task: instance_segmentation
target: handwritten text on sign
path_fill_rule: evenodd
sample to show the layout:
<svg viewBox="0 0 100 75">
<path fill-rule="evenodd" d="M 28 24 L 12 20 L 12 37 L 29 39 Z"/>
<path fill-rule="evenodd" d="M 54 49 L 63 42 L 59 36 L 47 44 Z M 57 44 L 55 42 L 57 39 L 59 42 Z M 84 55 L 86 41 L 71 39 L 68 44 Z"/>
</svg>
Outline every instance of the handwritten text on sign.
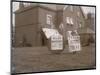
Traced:
<svg viewBox="0 0 100 75">
<path fill-rule="evenodd" d="M 82 50 L 81 49 L 80 40 L 80 36 L 78 35 L 71 35 L 69 32 L 68 38 L 69 50 L 69 52 L 78 51 Z"/>
<path fill-rule="evenodd" d="M 55 35 L 51 37 L 51 50 L 62 50 L 63 48 L 63 39 L 61 35 Z"/>
</svg>

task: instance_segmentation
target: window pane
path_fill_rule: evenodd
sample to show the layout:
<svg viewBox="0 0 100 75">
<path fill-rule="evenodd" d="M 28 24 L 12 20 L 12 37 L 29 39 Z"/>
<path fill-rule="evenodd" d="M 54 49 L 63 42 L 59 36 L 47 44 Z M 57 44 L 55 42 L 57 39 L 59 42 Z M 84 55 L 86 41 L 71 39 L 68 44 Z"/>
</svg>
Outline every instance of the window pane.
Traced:
<svg viewBox="0 0 100 75">
<path fill-rule="evenodd" d="M 74 19 L 70 18 L 70 23 L 73 24 L 73 20 Z"/>
<path fill-rule="evenodd" d="M 52 24 L 52 16 L 51 15 L 47 15 L 47 24 Z"/>
<path fill-rule="evenodd" d="M 68 17 L 66 17 L 66 21 L 69 25 L 70 23 L 70 18 Z"/>
</svg>

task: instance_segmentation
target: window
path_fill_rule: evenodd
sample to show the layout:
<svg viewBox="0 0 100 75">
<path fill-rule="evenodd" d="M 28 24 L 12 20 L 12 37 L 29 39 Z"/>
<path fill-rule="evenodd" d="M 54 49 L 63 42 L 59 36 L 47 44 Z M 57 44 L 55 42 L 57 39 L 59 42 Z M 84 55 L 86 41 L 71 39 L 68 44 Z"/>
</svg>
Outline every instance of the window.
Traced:
<svg viewBox="0 0 100 75">
<path fill-rule="evenodd" d="M 70 18 L 70 23 L 73 24 L 73 20 L 74 19 Z"/>
<path fill-rule="evenodd" d="M 61 23 L 59 26 L 59 27 L 62 31 L 64 28 L 63 24 Z"/>
<path fill-rule="evenodd" d="M 73 21 L 73 19 L 69 17 L 66 17 L 66 22 L 69 24 L 74 24 Z"/>
<path fill-rule="evenodd" d="M 51 25 L 52 23 L 52 16 L 47 14 L 47 24 Z"/>
<path fill-rule="evenodd" d="M 70 17 L 67 17 L 67 23 L 70 24 Z"/>
<path fill-rule="evenodd" d="M 78 25 L 79 29 L 80 28 L 84 27 L 82 21 L 80 21 Z"/>
</svg>

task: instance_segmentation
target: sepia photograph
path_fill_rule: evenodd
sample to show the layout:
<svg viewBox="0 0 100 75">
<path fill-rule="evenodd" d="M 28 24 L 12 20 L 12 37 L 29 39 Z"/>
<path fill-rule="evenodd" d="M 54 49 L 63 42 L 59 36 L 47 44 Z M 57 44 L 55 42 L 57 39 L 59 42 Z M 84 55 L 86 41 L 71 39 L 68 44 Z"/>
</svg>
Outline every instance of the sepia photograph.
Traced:
<svg viewBox="0 0 100 75">
<path fill-rule="evenodd" d="M 28 73 L 32 73 L 49 72 L 66 71 L 83 70 L 87 70 L 96 69 L 96 6 L 92 5 L 83 5 L 71 4 L 51 3 L 41 2 L 17 1 L 12 1 L 11 4 L 12 4 L 11 7 L 11 73 L 17 74 Z"/>
</svg>

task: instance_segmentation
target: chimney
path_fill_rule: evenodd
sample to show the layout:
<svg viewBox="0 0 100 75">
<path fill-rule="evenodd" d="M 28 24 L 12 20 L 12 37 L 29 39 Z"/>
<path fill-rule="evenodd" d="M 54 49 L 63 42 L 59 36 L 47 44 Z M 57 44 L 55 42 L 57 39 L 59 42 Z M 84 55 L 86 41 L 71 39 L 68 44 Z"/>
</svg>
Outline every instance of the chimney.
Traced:
<svg viewBox="0 0 100 75">
<path fill-rule="evenodd" d="M 19 9 L 25 8 L 24 7 L 24 5 L 21 1 L 19 4 Z"/>
<path fill-rule="evenodd" d="M 88 13 L 87 15 L 87 19 L 91 19 L 92 17 L 92 13 Z"/>
</svg>

